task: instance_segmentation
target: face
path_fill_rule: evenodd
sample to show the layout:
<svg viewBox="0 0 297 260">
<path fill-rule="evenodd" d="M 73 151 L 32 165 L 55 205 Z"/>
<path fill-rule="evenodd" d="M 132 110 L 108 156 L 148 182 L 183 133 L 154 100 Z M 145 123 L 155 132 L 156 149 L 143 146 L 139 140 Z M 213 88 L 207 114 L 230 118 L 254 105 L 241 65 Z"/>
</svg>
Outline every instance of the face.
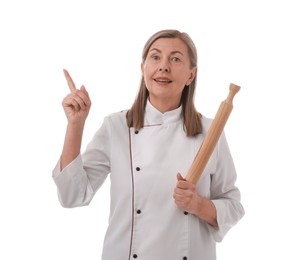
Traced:
<svg viewBox="0 0 297 260">
<path fill-rule="evenodd" d="M 161 104 L 166 104 L 166 106 L 172 109 L 179 107 L 182 92 L 185 86 L 190 84 L 196 76 L 196 67 L 191 69 L 190 66 L 190 60 L 187 45 L 181 40 L 177 38 L 160 38 L 153 43 L 148 52 L 148 54 L 144 62 L 141 67 L 144 80 L 150 96 L 150 102 L 158 108 Z"/>
</svg>

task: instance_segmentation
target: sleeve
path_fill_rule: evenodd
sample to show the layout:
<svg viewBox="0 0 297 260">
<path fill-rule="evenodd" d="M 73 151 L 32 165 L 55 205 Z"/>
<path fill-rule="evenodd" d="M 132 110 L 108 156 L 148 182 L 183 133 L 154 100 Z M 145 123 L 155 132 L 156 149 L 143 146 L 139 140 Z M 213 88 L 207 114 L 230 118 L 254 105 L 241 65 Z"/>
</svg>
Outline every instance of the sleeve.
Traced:
<svg viewBox="0 0 297 260">
<path fill-rule="evenodd" d="M 233 161 L 227 142 L 224 132 L 222 135 L 218 143 L 216 150 L 216 167 L 215 172 L 212 176 L 211 185 L 211 200 L 214 204 L 217 212 L 217 216 L 218 228 L 214 229 L 213 227 L 209 226 L 214 237 L 215 241 L 219 242 L 223 239 L 226 234 L 243 216 L 245 214 L 244 209 L 241 203 L 241 195 L 239 189 L 235 185 L 236 180 L 237 176 L 235 168 Z"/>
<path fill-rule="evenodd" d="M 95 134 L 91 141 L 88 145 L 85 152 L 81 155 L 81 154 L 60 172 L 60 159 L 53 171 L 53 179 L 57 187 L 58 197 L 60 202 L 63 207 L 70 208 L 88 205 L 91 201 L 97 191 L 101 187 L 110 171 L 110 136 L 111 138 L 109 123 L 106 117 L 100 129 Z"/>
</svg>

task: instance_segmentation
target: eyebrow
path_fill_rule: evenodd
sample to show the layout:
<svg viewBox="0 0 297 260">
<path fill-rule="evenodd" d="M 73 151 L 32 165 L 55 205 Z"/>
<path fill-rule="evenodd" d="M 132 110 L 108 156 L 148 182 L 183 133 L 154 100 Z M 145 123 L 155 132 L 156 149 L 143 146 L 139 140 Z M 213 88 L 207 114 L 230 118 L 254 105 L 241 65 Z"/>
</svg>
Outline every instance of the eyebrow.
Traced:
<svg viewBox="0 0 297 260">
<path fill-rule="evenodd" d="M 177 53 L 182 55 L 183 57 L 184 55 L 182 52 L 178 51 L 174 51 L 169 54 L 173 55 L 171 54 L 176 54 Z M 156 48 L 153 48 L 149 51 L 151 52 L 152 51 L 156 51 L 160 53 L 162 52 L 160 50 Z"/>
</svg>

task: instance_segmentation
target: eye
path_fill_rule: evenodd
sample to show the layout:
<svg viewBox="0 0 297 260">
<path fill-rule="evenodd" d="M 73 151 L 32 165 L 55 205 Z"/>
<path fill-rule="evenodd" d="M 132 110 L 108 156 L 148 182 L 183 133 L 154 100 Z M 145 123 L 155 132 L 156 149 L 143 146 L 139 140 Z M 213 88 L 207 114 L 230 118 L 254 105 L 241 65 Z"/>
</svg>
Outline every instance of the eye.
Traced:
<svg viewBox="0 0 297 260">
<path fill-rule="evenodd" d="M 152 59 L 157 61 L 158 60 L 161 58 L 157 55 L 152 55 L 151 57 Z"/>
<path fill-rule="evenodd" d="M 174 62 L 178 62 L 182 60 L 181 59 L 177 57 L 173 57 L 170 59 Z"/>
</svg>

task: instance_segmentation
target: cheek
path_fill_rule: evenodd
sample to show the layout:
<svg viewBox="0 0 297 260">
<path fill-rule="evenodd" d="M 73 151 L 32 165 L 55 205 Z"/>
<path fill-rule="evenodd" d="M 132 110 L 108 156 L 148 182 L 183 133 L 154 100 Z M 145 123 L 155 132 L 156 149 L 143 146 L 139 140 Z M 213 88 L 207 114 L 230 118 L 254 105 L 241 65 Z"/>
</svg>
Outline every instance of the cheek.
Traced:
<svg viewBox="0 0 297 260">
<path fill-rule="evenodd" d="M 149 76 L 149 72 L 147 70 L 143 70 L 142 74 L 143 78 L 145 84 L 147 89 L 150 89 L 150 84 L 151 86 L 150 80 L 151 82 L 151 77 Z"/>
<path fill-rule="evenodd" d="M 143 71 L 142 69 L 143 73 L 143 75 L 149 75 L 154 71 L 154 67 L 149 64 L 145 64 L 143 67 Z"/>
<path fill-rule="evenodd" d="M 142 63 L 141 66 L 141 73 L 143 77 L 144 75 L 145 65 Z"/>
<path fill-rule="evenodd" d="M 177 74 L 177 77 L 175 77 L 176 83 L 177 81 L 180 86 L 181 87 L 183 88 L 186 84 L 188 80 L 188 77 L 184 76 L 187 75 L 183 72 L 181 72 Z"/>
<path fill-rule="evenodd" d="M 142 72 L 142 75 L 146 83 L 147 84 L 153 80 L 153 77 L 155 73 L 155 71 L 152 67 L 146 66 L 145 66 Z"/>
<path fill-rule="evenodd" d="M 190 73 L 186 72 L 179 74 L 182 75 L 187 75 L 185 76 L 180 78 L 179 81 L 182 85 L 187 85 L 187 83 L 188 83 L 191 76 Z"/>
</svg>

